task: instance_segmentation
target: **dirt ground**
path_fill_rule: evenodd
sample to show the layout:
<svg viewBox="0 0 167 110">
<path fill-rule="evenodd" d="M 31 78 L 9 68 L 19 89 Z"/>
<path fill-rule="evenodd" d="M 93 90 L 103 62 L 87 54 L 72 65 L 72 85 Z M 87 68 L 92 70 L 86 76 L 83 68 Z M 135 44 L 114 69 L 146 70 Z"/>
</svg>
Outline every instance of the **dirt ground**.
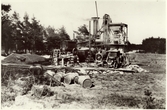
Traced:
<svg viewBox="0 0 167 110">
<path fill-rule="evenodd" d="M 150 72 L 132 73 L 113 72 L 111 73 L 101 73 L 103 74 L 96 73 L 94 78 L 92 78 L 95 86 L 91 88 L 83 88 L 77 84 L 65 85 L 65 87 L 60 86 L 58 87 L 49 87 L 54 94 L 50 96 L 44 96 L 39 98 L 32 96 L 31 91 L 30 91 L 25 95 L 20 95 L 15 92 L 12 92 L 11 87 L 7 86 L 1 86 L 1 109 L 24 109 L 22 108 L 31 109 L 140 109 L 147 108 L 151 108 L 161 109 L 161 108 L 165 109 L 166 101 L 166 54 L 155 54 L 147 53 L 149 54 L 139 53 L 132 53 L 128 55 L 132 64 L 136 64 Z M 146 96 L 144 91 L 150 91 L 152 96 Z M 149 99 L 154 98 L 153 101 Z"/>
</svg>

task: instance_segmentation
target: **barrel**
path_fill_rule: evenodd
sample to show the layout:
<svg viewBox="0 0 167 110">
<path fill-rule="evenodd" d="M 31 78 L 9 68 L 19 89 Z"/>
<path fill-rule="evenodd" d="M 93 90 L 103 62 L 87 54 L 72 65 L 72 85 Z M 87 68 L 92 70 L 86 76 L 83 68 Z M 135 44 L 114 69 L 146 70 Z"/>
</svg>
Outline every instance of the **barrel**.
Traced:
<svg viewBox="0 0 167 110">
<path fill-rule="evenodd" d="M 55 74 L 54 77 L 54 78 L 60 82 L 62 82 L 63 77 L 64 73 L 63 72 L 59 72 Z"/>
<path fill-rule="evenodd" d="M 67 73 L 64 77 L 64 82 L 65 84 L 69 84 L 74 83 L 74 79 L 77 75 L 78 77 L 78 73 Z"/>
<path fill-rule="evenodd" d="M 62 75 L 58 73 L 54 73 L 56 72 L 52 70 L 48 70 L 44 73 L 44 77 L 46 78 L 46 81 L 54 81 L 55 83 L 53 84 L 57 84 L 55 85 L 59 86 L 61 85 L 61 81 Z M 50 84 L 51 84 L 51 83 L 50 82 Z"/>
<path fill-rule="evenodd" d="M 78 84 L 78 82 L 79 76 L 75 76 L 74 79 L 74 84 Z"/>
<path fill-rule="evenodd" d="M 78 76 L 78 79 L 76 76 L 75 81 L 75 82 L 79 84 L 84 88 L 90 88 L 92 86 L 92 82 L 89 76 L 87 75 L 83 75 L 85 76 Z"/>
<path fill-rule="evenodd" d="M 37 65 L 33 66 L 34 65 L 30 66 L 29 70 L 32 74 L 36 75 L 40 75 L 42 73 L 43 69 L 41 65 Z"/>
<path fill-rule="evenodd" d="M 50 76 L 54 76 L 56 73 L 52 70 L 46 70 L 48 71 L 44 72 L 44 75 L 49 74 Z"/>
</svg>

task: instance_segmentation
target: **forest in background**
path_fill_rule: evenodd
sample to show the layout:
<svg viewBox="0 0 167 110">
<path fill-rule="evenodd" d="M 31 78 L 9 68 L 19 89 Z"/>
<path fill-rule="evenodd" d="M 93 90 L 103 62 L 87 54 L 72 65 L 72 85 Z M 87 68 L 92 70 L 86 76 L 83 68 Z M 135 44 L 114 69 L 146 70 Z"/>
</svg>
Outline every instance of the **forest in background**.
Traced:
<svg viewBox="0 0 167 110">
<path fill-rule="evenodd" d="M 36 53 L 39 51 L 47 52 L 50 51 L 55 48 L 60 48 L 61 42 L 65 40 L 70 40 L 70 37 L 66 31 L 65 27 L 63 26 L 58 29 L 56 29 L 53 27 L 49 26 L 45 27 L 41 25 L 39 21 L 34 17 L 33 18 L 29 18 L 29 16 L 26 12 L 23 18 L 23 21 L 20 20 L 19 13 L 15 12 L 11 15 L 9 15 L 9 11 L 11 11 L 11 5 L 7 4 L 1 4 L 1 25 L 2 29 L 1 38 L 2 49 L 0 50 L 4 50 L 5 54 L 9 54 L 9 51 L 13 51 L 13 50 L 17 53 L 25 53 L 29 52 Z M 164 38 L 159 38 L 161 37 L 156 38 L 152 36 L 145 39 L 143 39 L 142 44 L 134 44 L 128 43 L 128 49 L 129 51 L 134 50 L 143 50 L 144 52 L 157 53 L 163 54 L 166 53 L 166 39 Z M 76 41 L 80 41 L 88 39 L 88 37 L 89 33 L 85 24 L 81 26 L 79 26 L 77 31 L 73 32 L 79 36 L 80 37 L 76 37 Z"/>
</svg>

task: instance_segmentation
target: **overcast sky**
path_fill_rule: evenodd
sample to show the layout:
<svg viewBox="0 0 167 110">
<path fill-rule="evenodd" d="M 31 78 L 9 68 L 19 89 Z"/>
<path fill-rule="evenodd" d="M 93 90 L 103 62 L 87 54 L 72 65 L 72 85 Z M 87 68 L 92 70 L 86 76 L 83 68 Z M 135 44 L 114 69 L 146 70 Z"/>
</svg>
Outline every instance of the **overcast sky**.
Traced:
<svg viewBox="0 0 167 110">
<path fill-rule="evenodd" d="M 154 37 L 159 37 L 157 36 L 164 38 L 166 37 L 166 6 L 165 8 L 166 3 L 165 0 L 111 0 L 96 0 L 97 2 L 98 10 L 98 14 L 100 18 L 102 18 L 104 14 L 109 14 L 113 22 L 118 23 L 122 22 L 128 24 L 129 28 L 128 33 L 128 37 L 130 42 L 139 44 L 142 43 L 142 40 L 149 37 L 153 36 Z M 73 35 L 73 30 L 77 30 L 79 26 L 83 25 L 84 24 L 88 25 L 89 24 L 88 19 L 96 15 L 95 0 L 60 0 L 62 1 L 54 0 L 2 0 L 1 3 L 10 4 L 12 9 L 11 14 L 14 10 L 15 11 L 19 14 L 21 21 L 26 11 L 30 18 L 34 16 L 38 19 L 43 26 L 47 27 L 48 25 L 53 26 L 57 29 L 63 26 L 66 28 L 67 32 L 70 36 L 72 39 Z M 101 24 L 100 22 L 100 26 L 101 28 Z"/>
</svg>

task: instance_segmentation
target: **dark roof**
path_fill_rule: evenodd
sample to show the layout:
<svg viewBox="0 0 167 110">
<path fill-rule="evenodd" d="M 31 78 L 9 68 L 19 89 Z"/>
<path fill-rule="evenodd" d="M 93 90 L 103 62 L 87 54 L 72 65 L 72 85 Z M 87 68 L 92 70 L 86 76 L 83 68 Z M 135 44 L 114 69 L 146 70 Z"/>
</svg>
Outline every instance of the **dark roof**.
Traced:
<svg viewBox="0 0 167 110">
<path fill-rule="evenodd" d="M 98 17 L 93 17 L 90 19 L 101 19 Z"/>
<path fill-rule="evenodd" d="M 109 26 L 123 26 L 127 27 L 128 25 L 124 23 L 110 23 Z"/>
<path fill-rule="evenodd" d="M 63 40 L 66 42 L 75 42 L 77 41 L 71 40 Z"/>
<path fill-rule="evenodd" d="M 125 46 L 125 44 L 114 44 L 108 43 L 106 44 L 99 44 L 95 46 Z"/>
<path fill-rule="evenodd" d="M 89 43 L 89 41 L 83 41 L 81 42 L 76 43 L 78 44 L 82 44 Z"/>
</svg>

